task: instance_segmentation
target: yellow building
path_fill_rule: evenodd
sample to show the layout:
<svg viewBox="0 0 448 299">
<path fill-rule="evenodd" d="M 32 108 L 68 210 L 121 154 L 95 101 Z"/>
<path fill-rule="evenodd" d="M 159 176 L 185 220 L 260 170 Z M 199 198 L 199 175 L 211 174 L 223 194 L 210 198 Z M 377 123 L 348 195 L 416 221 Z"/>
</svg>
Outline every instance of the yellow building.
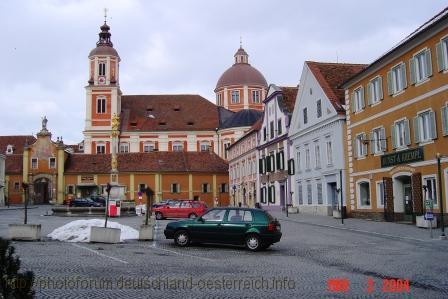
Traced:
<svg viewBox="0 0 448 299">
<path fill-rule="evenodd" d="M 448 169 L 448 12 L 446 9 L 423 25 L 385 54 L 373 62 L 365 69 L 344 83 L 346 104 L 347 128 L 347 152 L 348 156 L 346 169 L 349 179 L 347 186 L 350 196 L 346 206 L 353 217 L 364 217 L 413 222 L 429 209 L 430 200 L 432 201 L 435 214 L 440 212 L 442 198 L 446 209 Z M 442 171 L 440 185 L 438 177 L 437 152 L 442 155 L 441 161 Z"/>
</svg>

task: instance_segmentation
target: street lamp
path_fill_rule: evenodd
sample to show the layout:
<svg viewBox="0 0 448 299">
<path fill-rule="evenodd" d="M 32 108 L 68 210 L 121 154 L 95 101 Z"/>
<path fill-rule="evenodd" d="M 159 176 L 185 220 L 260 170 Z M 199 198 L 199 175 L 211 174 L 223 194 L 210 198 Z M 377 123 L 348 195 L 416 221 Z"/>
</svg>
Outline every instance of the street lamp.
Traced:
<svg viewBox="0 0 448 299">
<path fill-rule="evenodd" d="M 24 224 L 27 224 L 27 217 L 28 199 L 29 195 L 28 197 L 29 191 L 28 193 L 29 185 L 29 184 L 25 182 L 22 182 L 22 187 L 24 191 Z"/>
<path fill-rule="evenodd" d="M 110 195 L 111 190 L 113 186 L 109 183 L 108 182 L 106 188 L 107 196 L 105 214 L 105 223 L 104 227 L 107 228 L 108 214 L 109 201 Z"/>
<path fill-rule="evenodd" d="M 235 184 L 234 184 L 232 188 L 233 190 L 233 203 L 234 205 L 232 206 L 236 206 L 236 202 L 235 197 L 236 188 L 237 188 Z"/>
</svg>

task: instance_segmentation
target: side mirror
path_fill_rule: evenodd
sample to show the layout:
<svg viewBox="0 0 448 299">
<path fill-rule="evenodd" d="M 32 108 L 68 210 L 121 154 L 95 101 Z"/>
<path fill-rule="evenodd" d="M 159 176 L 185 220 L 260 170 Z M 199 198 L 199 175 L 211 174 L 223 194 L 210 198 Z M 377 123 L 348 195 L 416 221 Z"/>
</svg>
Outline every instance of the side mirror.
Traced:
<svg viewBox="0 0 448 299">
<path fill-rule="evenodd" d="M 197 220 L 199 222 L 204 223 L 204 219 L 202 217 L 198 217 Z"/>
</svg>

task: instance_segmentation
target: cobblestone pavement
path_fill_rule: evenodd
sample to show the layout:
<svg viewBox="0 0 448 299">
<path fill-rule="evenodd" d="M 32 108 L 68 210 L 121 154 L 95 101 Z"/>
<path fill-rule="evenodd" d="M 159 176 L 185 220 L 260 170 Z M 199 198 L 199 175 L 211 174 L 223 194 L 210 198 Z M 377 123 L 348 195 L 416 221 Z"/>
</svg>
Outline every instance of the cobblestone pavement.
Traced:
<svg viewBox="0 0 448 299">
<path fill-rule="evenodd" d="M 432 241 L 394 238 L 386 236 L 302 223 L 289 220 L 281 220 L 283 235 L 281 242 L 262 252 L 252 253 L 243 248 L 206 245 L 196 245 L 183 249 L 174 246 L 172 240 L 164 240 L 163 229 L 168 221 L 158 221 L 156 242 L 131 241 L 118 245 L 71 243 L 44 240 L 40 242 L 13 242 L 22 260 L 23 267 L 34 271 L 37 279 L 35 287 L 38 298 L 218 298 L 344 298 L 348 297 L 365 298 L 448 298 L 448 242 L 436 240 Z M 57 227 L 77 218 L 44 216 L 46 207 L 30 210 L 30 223 L 42 223 L 44 235 Z M 389 293 L 383 292 L 383 279 L 410 279 L 410 292 Z M 0 211 L 0 236 L 7 236 L 7 223 L 20 222 L 24 211 Z M 329 279 L 347 279 L 350 283 L 348 293 L 335 293 L 328 290 Z M 137 228 L 143 219 L 138 217 L 119 218 L 120 223 Z M 374 281 L 374 291 L 368 293 L 368 280 Z M 285 218 L 277 214 L 279 219 Z"/>
</svg>

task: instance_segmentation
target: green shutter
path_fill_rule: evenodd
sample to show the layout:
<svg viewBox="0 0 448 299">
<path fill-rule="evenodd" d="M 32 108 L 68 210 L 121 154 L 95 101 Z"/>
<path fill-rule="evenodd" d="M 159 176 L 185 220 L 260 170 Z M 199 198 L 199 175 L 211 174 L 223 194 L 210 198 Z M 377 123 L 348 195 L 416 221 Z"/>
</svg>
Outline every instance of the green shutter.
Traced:
<svg viewBox="0 0 448 299">
<path fill-rule="evenodd" d="M 400 69 L 401 77 L 403 84 L 403 88 L 404 90 L 407 86 L 406 68 L 406 67 L 405 63 L 402 63 Z"/>
<path fill-rule="evenodd" d="M 428 76 L 429 77 L 433 75 L 432 66 L 432 61 L 430 48 L 425 51 L 426 53 L 425 57 L 426 61 L 426 73 Z"/>
<path fill-rule="evenodd" d="M 414 137 L 414 141 L 417 145 L 420 141 L 420 129 L 419 120 L 419 116 L 417 116 L 413 118 L 413 123 Z"/>
<path fill-rule="evenodd" d="M 259 173 L 262 174 L 264 173 L 263 168 L 263 158 L 260 158 L 259 161 Z"/>
<path fill-rule="evenodd" d="M 294 175 L 295 173 L 295 164 L 293 159 L 289 159 L 288 162 L 288 175 Z"/>
<path fill-rule="evenodd" d="M 412 85 L 416 83 L 416 77 L 415 66 L 416 68 L 415 62 L 415 58 L 411 58 L 409 61 L 410 73 L 410 84 Z"/>
<path fill-rule="evenodd" d="M 381 150 L 383 151 L 387 151 L 386 134 L 385 129 L 384 127 L 380 129 L 380 133 L 381 143 L 380 141 L 381 146 Z"/>
<path fill-rule="evenodd" d="M 445 106 L 441 108 L 442 125 L 443 131 L 443 136 L 444 136 L 448 135 L 448 106 Z"/>
<path fill-rule="evenodd" d="M 379 77 L 379 98 L 381 101 L 384 97 L 383 92 L 383 82 L 382 77 Z"/>
<path fill-rule="evenodd" d="M 387 79 L 388 93 L 389 95 L 393 95 L 394 91 L 393 84 L 392 76 L 392 72 L 390 71 L 388 71 L 387 74 Z"/>
<path fill-rule="evenodd" d="M 373 103 L 372 94 L 373 96 L 372 90 L 371 90 L 373 86 L 373 85 L 370 81 L 367 85 L 367 95 L 368 105 L 372 105 Z"/>
<path fill-rule="evenodd" d="M 392 148 L 395 149 L 397 148 L 396 135 L 395 125 L 392 125 L 391 128 L 391 132 L 392 144 Z"/>
<path fill-rule="evenodd" d="M 364 88 L 362 87 L 360 88 L 361 102 L 361 109 L 364 109 L 365 107 L 364 91 Z"/>
<path fill-rule="evenodd" d="M 352 92 L 351 97 L 351 107 L 352 113 L 355 113 L 356 111 L 356 107 L 354 99 L 355 98 L 354 96 L 354 92 Z"/>
<path fill-rule="evenodd" d="M 446 69 L 446 63 L 443 50 L 443 44 L 444 43 L 440 42 L 436 44 L 436 53 L 438 69 L 438 72 L 440 72 Z"/>
<path fill-rule="evenodd" d="M 436 125 L 435 112 L 431 111 L 429 112 L 431 131 L 431 135 L 432 139 L 436 139 L 437 137 L 437 130 Z"/>
<path fill-rule="evenodd" d="M 281 169 L 280 158 L 280 152 L 277 152 L 275 155 L 276 162 L 277 168 L 277 169 L 281 170 L 282 168 Z"/>
<path fill-rule="evenodd" d="M 405 145 L 410 145 L 411 143 L 410 138 L 410 134 L 409 121 L 407 118 L 404 122 L 404 126 L 405 130 L 404 134 L 405 140 Z"/>
</svg>

